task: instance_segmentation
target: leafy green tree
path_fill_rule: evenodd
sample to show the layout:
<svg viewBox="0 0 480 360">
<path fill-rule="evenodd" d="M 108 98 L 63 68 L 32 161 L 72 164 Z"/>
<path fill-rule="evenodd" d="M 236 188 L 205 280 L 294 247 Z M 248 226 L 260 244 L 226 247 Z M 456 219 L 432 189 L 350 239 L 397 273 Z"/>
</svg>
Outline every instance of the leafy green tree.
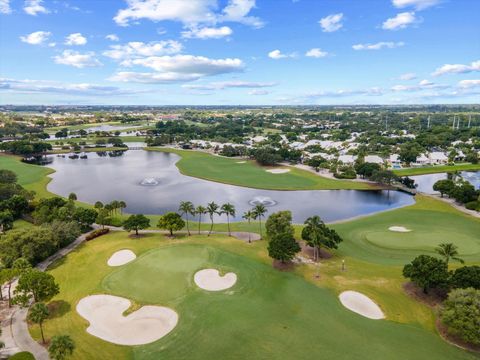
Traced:
<svg viewBox="0 0 480 360">
<path fill-rule="evenodd" d="M 29 269 L 20 275 L 16 289 L 14 291 L 15 296 L 13 301 L 21 306 L 27 306 L 31 298 L 36 302 L 41 302 L 50 300 L 51 298 L 59 293 L 59 287 L 52 275 L 35 269 Z"/>
<path fill-rule="evenodd" d="M 372 175 L 370 176 L 370 180 L 384 185 L 391 185 L 393 182 L 398 180 L 398 176 L 393 173 L 392 171 L 386 170 L 380 170 L 378 171 L 374 171 Z"/>
<path fill-rule="evenodd" d="M 434 183 L 433 188 L 434 191 L 436 191 L 440 192 L 442 198 L 445 195 L 450 195 L 455 187 L 455 184 L 452 180 L 448 179 L 443 179 L 445 180 L 440 180 Z"/>
<path fill-rule="evenodd" d="M 271 215 L 267 220 L 266 225 L 267 231 L 267 235 L 269 239 L 268 247 L 268 252 L 270 257 L 283 263 L 292 260 L 296 253 L 298 253 L 301 249 L 299 245 L 295 240 L 294 235 L 294 229 L 291 224 L 292 218 L 290 211 L 281 211 Z"/>
<path fill-rule="evenodd" d="M 104 206 L 104 204 L 100 201 L 96 201 L 94 205 L 94 208 L 98 210 L 103 208 Z"/>
<path fill-rule="evenodd" d="M 267 220 L 265 224 L 266 232 L 268 238 L 271 239 L 281 234 L 286 234 L 293 237 L 294 235 L 294 229 L 291 224 L 292 220 L 292 215 L 290 211 L 280 211 L 270 215 Z"/>
<path fill-rule="evenodd" d="M 463 264 L 464 260 L 458 257 L 458 247 L 452 243 L 442 243 L 436 248 L 435 249 L 436 252 L 443 257 L 447 265 L 448 265 L 450 259 L 455 260 Z"/>
<path fill-rule="evenodd" d="M 4 233 L 4 232 L 13 228 L 14 219 L 12 213 L 8 210 L 4 210 L 6 211 L 0 211 L 0 233 Z"/>
<path fill-rule="evenodd" d="M 100 208 L 97 215 L 95 222 L 100 225 L 102 225 L 102 228 L 105 228 L 105 224 L 106 226 L 111 220 L 108 210 L 101 208 Z"/>
<path fill-rule="evenodd" d="M 361 163 L 355 166 L 356 173 L 364 178 L 370 178 L 373 174 L 374 172 L 382 170 L 379 164 L 373 163 Z"/>
<path fill-rule="evenodd" d="M 304 224 L 306 224 L 302 230 L 302 239 L 305 240 L 308 245 L 314 248 L 314 258 L 317 262 L 320 252 L 320 248 L 323 246 L 329 249 L 334 249 L 338 248 L 338 244 L 342 241 L 342 239 L 335 230 L 328 228 L 319 216 L 312 216 L 307 219 Z"/>
<path fill-rule="evenodd" d="M 124 229 L 128 231 L 135 231 L 135 233 L 138 237 L 138 232 L 139 230 L 148 228 L 150 225 L 150 220 L 142 214 L 135 214 L 128 217 L 123 224 Z"/>
<path fill-rule="evenodd" d="M 473 266 L 466 266 L 458 268 L 454 271 L 451 277 L 451 284 L 453 288 L 468 288 L 470 287 L 475 289 L 480 290 L 480 266 L 475 265 Z"/>
<path fill-rule="evenodd" d="M 71 337 L 67 335 L 57 335 L 52 338 L 48 351 L 51 358 L 55 360 L 65 360 L 69 356 L 73 354 L 75 348 L 75 344 Z"/>
<path fill-rule="evenodd" d="M 182 201 L 180 204 L 179 209 L 180 213 L 185 216 L 186 223 L 187 227 L 187 232 L 190 237 L 189 222 L 188 216 L 191 215 L 193 216 L 195 212 L 195 208 L 192 202 L 188 201 Z"/>
<path fill-rule="evenodd" d="M 449 276 L 446 263 L 438 258 L 426 255 L 419 255 L 411 263 L 404 266 L 403 271 L 403 276 L 409 279 L 418 286 L 422 288 L 424 293 L 428 293 L 429 288 L 446 288 L 448 285 Z"/>
<path fill-rule="evenodd" d="M 229 236 L 231 236 L 230 223 L 230 216 L 235 217 L 236 211 L 234 205 L 230 204 L 231 203 L 226 203 L 221 206 L 220 214 L 225 214 L 227 217 L 227 223 Z"/>
<path fill-rule="evenodd" d="M 266 207 L 262 204 L 257 204 L 252 210 L 254 215 L 254 219 L 258 219 L 259 221 L 260 237 L 262 237 L 262 224 L 261 220 L 265 215 L 268 211 Z"/>
<path fill-rule="evenodd" d="M 118 205 L 120 209 L 121 215 L 123 215 L 123 211 L 127 206 L 126 202 L 124 201 L 120 201 L 119 200 Z"/>
<path fill-rule="evenodd" d="M 17 182 L 17 175 L 13 171 L 5 169 L 0 169 L 0 183 L 3 184 L 13 184 Z"/>
<path fill-rule="evenodd" d="M 214 220 L 214 216 L 215 214 L 219 214 L 219 210 L 218 212 L 219 206 L 214 202 L 210 202 L 212 203 L 208 203 L 207 206 L 206 210 L 209 215 L 211 222 L 211 226 L 209 231 L 208 236 L 210 236 L 213 230 Z"/>
<path fill-rule="evenodd" d="M 200 234 L 201 225 L 202 215 L 204 215 L 207 213 L 207 209 L 203 206 L 199 205 L 200 206 L 197 206 L 195 210 L 195 214 L 199 216 L 198 221 L 198 234 Z"/>
<path fill-rule="evenodd" d="M 70 201 L 75 201 L 77 200 L 77 196 L 76 194 L 72 192 L 72 193 L 69 194 L 68 199 Z"/>
<path fill-rule="evenodd" d="M 179 214 L 174 212 L 167 212 L 167 213 L 160 217 L 160 218 L 157 225 L 160 229 L 165 229 L 169 231 L 170 232 L 170 236 L 173 236 L 173 232 L 176 231 L 181 230 L 185 226 L 185 222 Z"/>
<path fill-rule="evenodd" d="M 47 307 L 44 303 L 36 303 L 29 309 L 28 316 L 28 320 L 34 323 L 39 325 L 40 330 L 42 339 L 42 341 L 45 345 L 45 339 L 43 329 L 43 322 L 47 319 L 49 315 L 49 311 Z"/>
<path fill-rule="evenodd" d="M 466 289 L 457 289 L 453 290 L 449 293 L 448 298 L 444 303 L 441 312 L 441 320 L 447 326 L 449 333 L 459 336 L 462 340 L 475 345 L 480 345 L 480 333 L 479 329 L 480 319 L 480 291 L 472 288 L 468 288 Z"/>
<path fill-rule="evenodd" d="M 249 227 L 247 228 L 251 229 L 250 228 L 251 219 L 252 220 L 254 219 L 254 215 L 253 211 L 250 210 L 245 212 L 244 213 L 242 217 L 245 220 L 247 220 Z M 248 234 L 248 242 L 251 243 L 251 233 L 249 229 Z"/>
</svg>

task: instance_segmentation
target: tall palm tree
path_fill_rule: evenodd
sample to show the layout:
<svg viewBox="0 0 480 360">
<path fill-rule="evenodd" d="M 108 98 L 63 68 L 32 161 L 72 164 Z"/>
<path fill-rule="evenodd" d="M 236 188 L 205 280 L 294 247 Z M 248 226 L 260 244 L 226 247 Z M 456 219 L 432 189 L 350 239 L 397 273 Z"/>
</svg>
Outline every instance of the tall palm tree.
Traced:
<svg viewBox="0 0 480 360">
<path fill-rule="evenodd" d="M 259 221 L 260 235 L 262 238 L 262 225 L 261 220 L 262 218 L 268 211 L 264 205 L 262 204 L 257 204 L 252 210 L 254 214 L 254 219 L 258 219 Z"/>
<path fill-rule="evenodd" d="M 458 247 L 452 243 L 441 243 L 435 250 L 436 252 L 442 256 L 447 264 L 448 265 L 450 259 L 458 261 L 463 264 L 464 260 L 458 257 Z"/>
<path fill-rule="evenodd" d="M 45 341 L 43 329 L 43 324 L 44 320 L 46 320 L 49 315 L 49 313 L 48 309 L 46 305 L 42 303 L 35 303 L 30 309 L 28 313 L 28 320 L 39 325 L 42 339 L 42 341 L 45 345 Z"/>
<path fill-rule="evenodd" d="M 244 217 L 242 218 L 248 221 L 249 228 L 250 227 L 250 223 L 253 218 L 254 220 L 254 212 L 251 210 L 250 210 L 244 213 L 242 217 Z M 251 243 L 251 233 L 252 232 L 248 231 L 248 242 Z"/>
<path fill-rule="evenodd" d="M 123 214 L 123 208 L 124 210 L 127 206 L 127 205 L 125 201 L 119 201 L 119 206 L 121 214 L 122 216 Z"/>
<path fill-rule="evenodd" d="M 112 207 L 112 209 L 115 215 L 117 214 L 117 211 L 119 207 L 119 202 L 118 200 L 114 200 L 110 203 Z"/>
<path fill-rule="evenodd" d="M 200 230 L 201 224 L 202 215 L 206 214 L 207 213 L 207 209 L 203 206 L 199 205 L 200 206 L 197 206 L 195 210 L 195 214 L 199 216 L 198 225 L 198 234 L 200 234 Z"/>
<path fill-rule="evenodd" d="M 227 216 L 227 223 L 229 236 L 231 236 L 231 233 L 229 219 L 230 216 L 235 217 L 236 211 L 234 205 L 233 205 L 229 203 L 225 203 L 227 204 L 223 204 L 221 208 L 221 213 L 226 214 Z"/>
<path fill-rule="evenodd" d="M 323 230 L 324 224 L 322 220 L 321 220 L 319 216 L 313 216 L 308 218 L 305 222 L 305 226 L 302 232 L 302 237 L 308 244 L 314 248 L 314 260 L 317 261 L 318 259 L 323 238 Z"/>
<path fill-rule="evenodd" d="M 75 344 L 71 337 L 67 335 L 57 335 L 52 338 L 48 351 L 51 358 L 55 360 L 63 360 L 72 354 L 75 348 Z"/>
<path fill-rule="evenodd" d="M 207 212 L 209 215 L 211 221 L 211 225 L 210 230 L 208 234 L 209 237 L 213 229 L 214 219 L 214 215 L 217 214 L 218 214 L 218 210 L 219 206 L 214 202 L 212 202 L 207 204 Z"/>
<path fill-rule="evenodd" d="M 179 212 L 183 215 L 185 215 L 188 236 L 190 236 L 189 223 L 188 215 L 190 214 L 193 216 L 195 212 L 195 208 L 192 202 L 188 201 L 182 201 L 181 203 L 180 201 Z"/>
</svg>

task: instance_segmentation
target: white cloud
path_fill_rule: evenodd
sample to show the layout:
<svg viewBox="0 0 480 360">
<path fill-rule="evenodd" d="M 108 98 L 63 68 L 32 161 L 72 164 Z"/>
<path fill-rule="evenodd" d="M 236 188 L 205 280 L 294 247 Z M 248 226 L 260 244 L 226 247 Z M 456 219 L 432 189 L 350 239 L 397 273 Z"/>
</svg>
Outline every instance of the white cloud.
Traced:
<svg viewBox="0 0 480 360">
<path fill-rule="evenodd" d="M 440 3 L 442 1 L 440 0 L 392 0 L 392 4 L 396 7 L 398 8 L 413 7 L 417 10 L 423 10 L 430 7 L 434 6 Z"/>
<path fill-rule="evenodd" d="M 228 36 L 232 34 L 233 32 L 231 28 L 227 26 L 217 28 L 213 27 L 196 28 L 192 28 L 186 31 L 182 32 L 182 37 L 187 38 L 192 38 L 207 39 L 212 38 L 216 39 Z"/>
<path fill-rule="evenodd" d="M 183 48 L 182 44 L 174 40 L 164 40 L 162 41 L 145 43 L 141 42 L 132 42 L 122 45 L 111 45 L 109 50 L 103 52 L 103 55 L 111 58 L 115 60 L 127 60 L 136 58 L 152 56 L 169 55 L 179 53 Z"/>
<path fill-rule="evenodd" d="M 10 0 L 0 0 L 0 13 L 3 14 L 10 14 L 11 12 L 10 4 Z"/>
<path fill-rule="evenodd" d="M 404 81 L 413 80 L 417 78 L 417 77 L 415 73 L 405 73 L 401 75 L 400 75 L 398 79 L 401 80 L 406 80 Z"/>
<path fill-rule="evenodd" d="M 271 58 L 276 60 L 284 58 L 292 58 L 296 56 L 296 54 L 294 53 L 287 54 L 283 54 L 280 50 L 276 49 L 268 53 L 268 56 Z"/>
<path fill-rule="evenodd" d="M 128 81 L 146 83 L 162 83 L 191 81 L 200 79 L 205 77 L 244 71 L 244 63 L 239 59 L 234 58 L 216 59 L 211 59 L 203 56 L 183 55 L 176 55 L 174 56 L 155 56 L 129 60 L 128 65 L 135 65 L 142 66 L 153 69 L 155 73 L 125 72 L 119 72 L 109 79 L 113 81 Z"/>
<path fill-rule="evenodd" d="M 356 44 L 351 47 L 355 50 L 379 50 L 385 48 L 395 48 L 404 46 L 406 44 L 403 42 L 377 42 L 379 43 L 371 44 Z"/>
<path fill-rule="evenodd" d="M 343 25 L 341 21 L 342 21 L 343 17 L 343 13 L 336 13 L 338 14 L 333 14 L 329 15 L 326 17 L 319 20 L 319 24 L 320 24 L 323 30 L 323 32 L 334 32 L 340 29 Z"/>
<path fill-rule="evenodd" d="M 198 90 L 221 90 L 229 88 L 261 88 L 272 87 L 278 84 L 274 82 L 259 82 L 237 81 L 228 81 L 226 82 L 215 82 L 207 84 L 192 84 L 182 85 L 183 88 Z"/>
<path fill-rule="evenodd" d="M 324 51 L 323 51 L 319 48 L 312 48 L 305 53 L 305 56 L 309 57 L 320 58 L 328 56 L 328 52 Z"/>
<path fill-rule="evenodd" d="M 76 51 L 70 50 L 64 50 L 61 55 L 55 56 L 53 58 L 56 64 L 61 64 L 71 66 L 78 68 L 93 67 L 100 66 L 103 64 L 99 60 L 95 58 L 95 52 L 80 53 Z"/>
<path fill-rule="evenodd" d="M 451 87 L 447 85 L 437 84 L 425 79 L 420 81 L 417 85 L 396 85 L 391 88 L 391 90 L 395 92 L 410 91 L 419 91 L 437 89 L 446 89 Z"/>
<path fill-rule="evenodd" d="M 415 22 L 418 22 L 418 20 L 415 16 L 415 12 L 404 12 L 396 15 L 395 17 L 387 19 L 382 25 L 382 28 L 386 30 L 397 30 L 406 28 L 409 25 Z"/>
<path fill-rule="evenodd" d="M 105 39 L 112 41 L 118 41 L 120 40 L 118 36 L 115 34 L 109 34 L 105 36 Z"/>
<path fill-rule="evenodd" d="M 182 22 L 185 26 L 190 27 L 200 24 L 215 24 L 221 22 L 237 22 L 247 24 L 255 27 L 259 27 L 263 26 L 262 21 L 256 17 L 248 16 L 249 12 L 255 7 L 255 0 L 229 0 L 227 4 L 223 10 L 218 11 L 218 4 L 216 0 L 190 0 L 186 1 L 172 0 L 127 0 L 127 8 L 119 10 L 113 20 L 119 25 L 126 26 L 132 21 L 146 19 L 157 22 L 168 20 Z"/>
<path fill-rule="evenodd" d="M 480 60 L 476 60 L 478 61 L 473 62 L 469 65 L 461 64 L 446 64 L 436 69 L 432 74 L 434 76 L 438 76 L 446 74 L 451 74 L 468 73 L 478 71 L 480 71 Z"/>
<path fill-rule="evenodd" d="M 250 91 L 249 90 L 248 95 L 257 95 L 255 96 L 263 95 L 267 95 L 271 93 L 270 91 L 266 90 L 255 89 Z"/>
<path fill-rule="evenodd" d="M 46 42 L 51 35 L 51 32 L 43 31 L 38 31 L 24 36 L 20 36 L 21 41 L 32 45 L 41 45 Z"/>
<path fill-rule="evenodd" d="M 115 95 L 125 95 L 143 92 L 147 90 L 139 90 L 123 89 L 116 87 L 85 83 L 65 83 L 53 81 L 25 79 L 21 80 L 0 78 L 0 91 L 7 91 L 19 93 L 52 93 L 57 94 L 80 95 L 108 96 Z"/>
<path fill-rule="evenodd" d="M 72 46 L 77 45 L 84 45 L 87 43 L 87 39 L 80 33 L 73 33 L 69 35 L 68 35 L 65 40 L 65 44 L 68 45 Z"/>
<path fill-rule="evenodd" d="M 23 8 L 24 12 L 30 15 L 35 16 L 40 13 L 49 13 L 49 10 L 45 8 L 42 4 L 44 0 L 25 0 L 24 6 Z"/>
<path fill-rule="evenodd" d="M 461 80 L 458 84 L 459 87 L 464 88 L 470 88 L 480 86 L 480 79 L 476 80 Z"/>
</svg>

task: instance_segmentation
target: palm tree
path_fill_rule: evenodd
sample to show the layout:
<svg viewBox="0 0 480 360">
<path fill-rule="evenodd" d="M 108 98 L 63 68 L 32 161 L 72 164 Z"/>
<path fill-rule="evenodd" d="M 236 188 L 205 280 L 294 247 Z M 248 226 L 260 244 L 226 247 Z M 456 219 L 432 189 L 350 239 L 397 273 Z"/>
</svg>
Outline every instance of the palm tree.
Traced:
<svg viewBox="0 0 480 360">
<path fill-rule="evenodd" d="M 452 243 L 441 243 L 435 250 L 436 252 L 442 256 L 447 264 L 448 265 L 450 259 L 458 261 L 463 264 L 464 260 L 458 257 L 458 247 Z"/>
<path fill-rule="evenodd" d="M 117 212 L 117 210 L 119 207 L 119 202 L 118 200 L 114 200 L 110 203 L 112 207 L 112 211 L 113 209 L 115 216 Z"/>
<path fill-rule="evenodd" d="M 226 214 L 227 216 L 227 223 L 229 236 L 231 236 L 230 226 L 229 219 L 230 216 L 235 217 L 236 211 L 234 205 L 233 205 L 229 203 L 225 203 L 227 204 L 223 204 L 221 208 L 221 213 Z"/>
<path fill-rule="evenodd" d="M 313 216 L 308 218 L 305 222 L 305 226 L 302 232 L 302 237 L 309 245 L 313 246 L 314 250 L 314 260 L 317 261 L 319 256 L 320 250 L 322 243 L 323 230 L 324 224 L 322 220 L 321 220 L 319 216 Z"/>
<path fill-rule="evenodd" d="M 122 216 L 123 214 L 123 208 L 124 210 L 127 206 L 127 205 L 125 201 L 119 201 L 119 206 L 121 213 Z"/>
<path fill-rule="evenodd" d="M 210 230 L 208 234 L 209 237 L 212 231 L 214 222 L 213 218 L 215 214 L 218 214 L 218 210 L 219 206 L 214 202 L 210 202 L 212 203 L 208 203 L 207 206 L 206 210 L 209 215 L 211 221 L 211 225 Z"/>
<path fill-rule="evenodd" d="M 181 203 L 180 201 L 179 212 L 183 215 L 185 215 L 186 222 L 187 228 L 187 232 L 190 237 L 189 223 L 188 216 L 189 214 L 194 215 L 195 211 L 195 208 L 192 202 L 188 201 L 182 201 Z"/>
<path fill-rule="evenodd" d="M 46 305 L 42 303 L 35 303 L 30 309 L 30 310 L 28 314 L 28 320 L 39 325 L 42 339 L 42 341 L 45 345 L 45 341 L 43 329 L 43 323 L 45 319 L 49 316 L 49 311 Z"/>
<path fill-rule="evenodd" d="M 200 205 L 198 206 L 197 206 L 195 210 L 195 214 L 199 216 L 198 225 L 198 234 L 200 234 L 200 230 L 201 224 L 202 215 L 206 214 L 207 213 L 207 209 L 204 207 Z"/>
<path fill-rule="evenodd" d="M 244 213 L 242 217 L 244 217 L 242 218 L 248 221 L 249 228 L 250 227 L 250 223 L 253 218 L 254 220 L 254 212 L 251 210 L 250 210 Z M 251 233 L 249 230 L 248 235 L 248 242 L 251 243 Z"/>
<path fill-rule="evenodd" d="M 254 219 L 259 219 L 260 235 L 262 238 L 262 226 L 261 219 L 268 211 L 264 205 L 262 204 L 257 204 L 252 210 L 254 214 Z"/>
<path fill-rule="evenodd" d="M 71 337 L 67 335 L 58 335 L 53 337 L 50 345 L 48 349 L 49 354 L 52 359 L 57 360 L 65 360 L 68 356 L 72 354 L 75 348 L 75 344 Z"/>
</svg>

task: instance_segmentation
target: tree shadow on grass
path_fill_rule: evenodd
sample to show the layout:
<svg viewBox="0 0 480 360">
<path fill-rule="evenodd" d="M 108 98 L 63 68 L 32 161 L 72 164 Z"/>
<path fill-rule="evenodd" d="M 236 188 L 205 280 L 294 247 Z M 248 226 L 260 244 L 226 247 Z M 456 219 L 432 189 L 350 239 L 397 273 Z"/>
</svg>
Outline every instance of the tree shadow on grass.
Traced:
<svg viewBox="0 0 480 360">
<path fill-rule="evenodd" d="M 51 319 L 56 318 L 60 318 L 71 310 L 71 304 L 63 300 L 56 300 L 51 302 L 47 304 L 47 306 L 49 310 L 49 318 Z"/>
</svg>

